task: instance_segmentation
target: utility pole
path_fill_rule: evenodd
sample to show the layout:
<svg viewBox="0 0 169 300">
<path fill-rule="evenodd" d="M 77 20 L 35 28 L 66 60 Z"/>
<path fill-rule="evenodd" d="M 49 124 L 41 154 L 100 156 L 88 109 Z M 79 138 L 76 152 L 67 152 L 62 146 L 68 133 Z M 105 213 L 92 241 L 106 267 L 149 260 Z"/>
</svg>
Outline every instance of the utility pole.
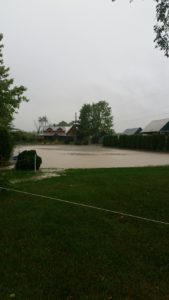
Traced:
<svg viewBox="0 0 169 300">
<path fill-rule="evenodd" d="M 75 126 L 77 123 L 77 113 L 75 113 Z"/>
</svg>

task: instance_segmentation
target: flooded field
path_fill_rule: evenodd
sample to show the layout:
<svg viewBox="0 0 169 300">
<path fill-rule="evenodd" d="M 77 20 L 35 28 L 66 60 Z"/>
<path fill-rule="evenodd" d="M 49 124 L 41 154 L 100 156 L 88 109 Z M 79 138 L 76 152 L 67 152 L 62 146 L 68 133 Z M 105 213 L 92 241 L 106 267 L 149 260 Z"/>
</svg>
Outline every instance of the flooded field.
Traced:
<svg viewBox="0 0 169 300">
<path fill-rule="evenodd" d="M 157 153 L 141 151 L 121 150 L 117 149 L 105 148 L 101 146 L 95 146 L 91 145 L 87 146 L 63 145 L 37 145 L 33 146 L 18 146 L 15 150 L 15 154 L 24 150 L 35 149 L 42 158 L 42 168 L 100 168 L 123 167 L 148 166 L 169 165 L 169 154 L 163 153 Z"/>
</svg>

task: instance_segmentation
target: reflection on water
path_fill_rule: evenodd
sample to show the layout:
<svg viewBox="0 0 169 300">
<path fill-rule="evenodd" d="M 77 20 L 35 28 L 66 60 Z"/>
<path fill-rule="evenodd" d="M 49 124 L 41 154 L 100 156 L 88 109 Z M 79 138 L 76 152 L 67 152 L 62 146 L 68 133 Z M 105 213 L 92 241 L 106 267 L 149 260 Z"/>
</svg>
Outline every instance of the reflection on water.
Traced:
<svg viewBox="0 0 169 300">
<path fill-rule="evenodd" d="M 46 145 L 42 146 L 42 145 L 36 146 L 18 146 L 15 150 L 16 153 L 26 150 L 35 149 L 42 158 L 42 167 L 45 168 L 101 168 L 122 167 L 126 167 L 158 165 L 169 165 L 169 154 L 138 151 L 123 150 L 119 149 L 106 148 L 99 146 L 95 146 L 91 145 L 87 146 L 63 145 L 56 145 L 52 146 Z"/>
</svg>

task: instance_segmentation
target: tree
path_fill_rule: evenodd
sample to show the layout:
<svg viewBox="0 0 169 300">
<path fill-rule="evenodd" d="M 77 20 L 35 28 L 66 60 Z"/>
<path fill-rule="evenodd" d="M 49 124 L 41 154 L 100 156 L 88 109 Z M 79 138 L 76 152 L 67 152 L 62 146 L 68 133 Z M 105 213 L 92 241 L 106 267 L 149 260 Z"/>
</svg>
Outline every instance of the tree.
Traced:
<svg viewBox="0 0 169 300">
<path fill-rule="evenodd" d="M 157 23 L 154 27 L 154 30 L 156 34 L 155 40 L 154 40 L 156 43 L 156 47 L 159 48 L 164 51 L 165 56 L 168 57 L 169 57 L 169 0 L 156 0 L 157 3 L 156 10 Z"/>
<path fill-rule="evenodd" d="M 106 101 L 100 101 L 97 103 L 92 105 L 92 126 L 93 138 L 97 139 L 96 140 L 96 141 L 100 139 L 98 138 L 105 136 L 103 135 L 111 134 L 112 132 L 113 123 L 113 119 L 111 111 L 111 107 L 109 105 Z"/>
<path fill-rule="evenodd" d="M 48 119 L 47 116 L 43 116 L 42 118 L 44 126 L 46 127 L 48 123 Z"/>
<path fill-rule="evenodd" d="M 37 122 L 34 122 L 37 130 L 37 133 L 43 132 L 48 123 L 48 119 L 47 116 L 41 116 L 43 117 L 39 117 L 38 120 L 38 125 Z"/>
<path fill-rule="evenodd" d="M 1 43 L 3 36 L 4 35 L 0 34 L 0 126 L 9 126 L 13 119 L 13 114 L 16 113 L 22 101 L 28 101 L 28 99 L 23 95 L 26 90 L 27 89 L 23 86 L 14 86 L 14 80 L 10 78 L 9 77 L 9 68 L 5 67 L 2 57 L 3 57 L 2 52 L 3 45 Z"/>
<path fill-rule="evenodd" d="M 154 27 L 154 29 L 156 36 L 154 40 L 156 49 L 157 48 L 160 48 L 160 50 L 164 51 L 164 55 L 167 57 L 169 57 L 169 0 L 153 0 L 157 2 L 156 9 L 156 18 L 157 22 Z M 131 3 L 134 0 L 130 0 Z M 117 0 L 112 0 L 113 2 Z"/>
<path fill-rule="evenodd" d="M 83 140 L 86 139 L 90 139 L 94 142 L 98 142 L 100 138 L 107 134 L 109 134 L 113 132 L 113 119 L 111 111 L 111 107 L 109 105 L 106 101 L 99 101 L 98 103 L 88 104 L 84 104 L 80 111 L 78 130 L 78 137 Z"/>
<path fill-rule="evenodd" d="M 83 140 L 83 139 L 87 138 L 87 139 L 91 137 L 92 133 L 92 106 L 89 104 L 84 104 L 81 109 L 80 112 L 78 128 L 78 132 L 77 134 L 79 139 Z"/>
<path fill-rule="evenodd" d="M 0 166 L 4 165 L 9 160 L 12 150 L 13 147 L 12 142 L 11 136 L 8 130 L 6 129 L 8 128 L 0 127 Z"/>
<path fill-rule="evenodd" d="M 39 117 L 38 119 L 39 125 L 38 130 L 38 134 L 40 132 L 42 127 L 43 127 L 43 117 Z"/>
<path fill-rule="evenodd" d="M 69 122 L 68 124 L 66 121 L 62 121 L 58 123 L 57 126 L 59 126 L 64 127 L 69 126 Z"/>
</svg>

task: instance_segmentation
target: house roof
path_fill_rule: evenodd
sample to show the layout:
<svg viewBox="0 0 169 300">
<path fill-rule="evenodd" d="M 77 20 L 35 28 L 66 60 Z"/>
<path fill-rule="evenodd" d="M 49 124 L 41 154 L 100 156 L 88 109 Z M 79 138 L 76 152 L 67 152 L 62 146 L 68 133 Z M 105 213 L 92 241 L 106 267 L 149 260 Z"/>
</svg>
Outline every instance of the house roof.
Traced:
<svg viewBox="0 0 169 300">
<path fill-rule="evenodd" d="M 52 129 L 54 131 L 58 130 L 60 128 L 64 130 L 64 127 L 52 125 L 46 125 L 48 126 L 44 126 L 43 129 L 45 131 L 49 129 Z"/>
<path fill-rule="evenodd" d="M 43 131 L 45 132 L 46 131 L 49 129 L 53 129 L 51 130 L 56 132 L 58 129 L 61 129 L 66 133 L 70 130 L 72 126 L 68 126 L 62 127 L 64 126 L 59 126 L 47 125 L 49 126 L 45 126 Z"/>
<path fill-rule="evenodd" d="M 41 136 L 56 136 L 54 135 L 62 136 L 66 136 L 67 134 L 73 126 L 74 125 L 70 126 L 68 126 L 62 127 L 64 126 L 59 126 L 47 125 L 49 126 L 45 126 L 43 129 L 43 132 L 40 133 Z M 51 133 L 50 131 L 48 132 L 49 129 L 52 129 Z M 60 133 L 59 129 L 63 130 Z"/>
<path fill-rule="evenodd" d="M 143 129 L 142 133 L 157 132 L 169 132 L 169 126 L 165 126 L 168 125 L 169 125 L 169 118 L 165 118 L 167 119 L 154 120 L 152 121 Z"/>
<path fill-rule="evenodd" d="M 132 135 L 138 133 L 140 133 L 142 129 L 143 128 L 140 127 L 136 128 L 129 128 L 124 131 L 123 134 L 128 135 Z"/>
</svg>

